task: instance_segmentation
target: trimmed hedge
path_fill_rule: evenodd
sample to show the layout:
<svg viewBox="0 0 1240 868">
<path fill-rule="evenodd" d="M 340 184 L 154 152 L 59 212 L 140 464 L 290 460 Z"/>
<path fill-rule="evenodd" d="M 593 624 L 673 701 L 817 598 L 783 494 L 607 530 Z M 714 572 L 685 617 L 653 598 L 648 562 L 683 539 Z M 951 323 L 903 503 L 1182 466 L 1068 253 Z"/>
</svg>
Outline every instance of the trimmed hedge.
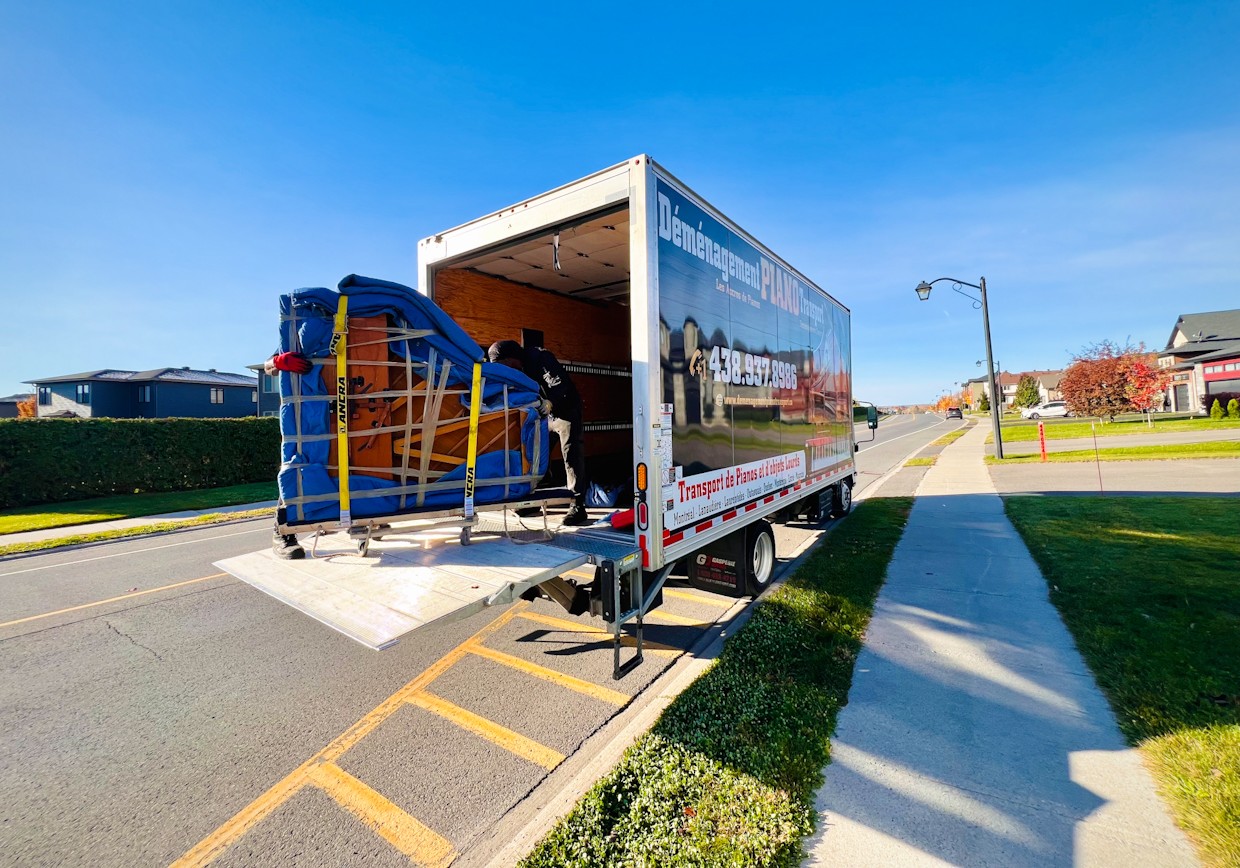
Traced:
<svg viewBox="0 0 1240 868">
<path fill-rule="evenodd" d="M 199 489 L 276 479 L 281 443 L 278 422 L 274 417 L 235 419 L 0 419 L 0 509 L 76 500 L 107 495 Z"/>
</svg>

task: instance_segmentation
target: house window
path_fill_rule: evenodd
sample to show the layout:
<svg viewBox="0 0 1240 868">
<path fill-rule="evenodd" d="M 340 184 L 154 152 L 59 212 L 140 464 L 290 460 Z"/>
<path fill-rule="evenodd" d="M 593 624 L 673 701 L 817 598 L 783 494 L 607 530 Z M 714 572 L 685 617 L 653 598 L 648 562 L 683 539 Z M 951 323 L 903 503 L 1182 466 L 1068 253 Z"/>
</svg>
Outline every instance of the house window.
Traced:
<svg viewBox="0 0 1240 868">
<path fill-rule="evenodd" d="M 51 404 L 51 388 L 47 386 L 38 386 L 38 404 L 42 406 L 47 406 Z"/>
<path fill-rule="evenodd" d="M 210 403 L 215 404 L 222 404 L 224 399 L 224 390 L 221 388 L 210 388 Z"/>
<path fill-rule="evenodd" d="M 251 402 L 256 404 L 258 399 L 258 393 L 256 389 L 251 391 Z"/>
<path fill-rule="evenodd" d="M 264 393 L 273 394 L 278 393 L 279 389 L 278 381 L 277 377 L 264 373 L 262 374 L 263 382 L 263 389 Z"/>
<path fill-rule="evenodd" d="M 76 402 L 85 405 L 90 404 L 91 400 L 91 388 L 89 383 L 82 383 L 76 385 Z"/>
<path fill-rule="evenodd" d="M 138 399 L 139 403 L 151 403 L 151 385 L 144 385 L 139 387 L 138 392 Z"/>
</svg>

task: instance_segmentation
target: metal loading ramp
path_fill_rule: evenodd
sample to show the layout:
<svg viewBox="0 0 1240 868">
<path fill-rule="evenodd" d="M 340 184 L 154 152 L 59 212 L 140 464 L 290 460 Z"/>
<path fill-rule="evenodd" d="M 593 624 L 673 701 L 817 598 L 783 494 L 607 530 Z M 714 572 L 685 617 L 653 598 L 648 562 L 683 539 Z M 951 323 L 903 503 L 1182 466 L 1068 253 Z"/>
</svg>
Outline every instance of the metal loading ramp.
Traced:
<svg viewBox="0 0 1240 868">
<path fill-rule="evenodd" d="M 281 560 L 268 549 L 216 562 L 218 568 L 376 651 L 389 647 L 410 631 L 437 621 L 464 618 L 488 606 L 509 604 L 534 585 L 583 565 L 591 560 L 587 554 L 540 543 L 518 543 L 504 537 L 466 546 L 443 541 L 426 550 L 401 540 L 377 540 L 370 543 L 368 557 L 359 556 L 356 542 L 343 533 L 325 536 L 315 547 L 314 556 L 298 560 Z"/>
</svg>

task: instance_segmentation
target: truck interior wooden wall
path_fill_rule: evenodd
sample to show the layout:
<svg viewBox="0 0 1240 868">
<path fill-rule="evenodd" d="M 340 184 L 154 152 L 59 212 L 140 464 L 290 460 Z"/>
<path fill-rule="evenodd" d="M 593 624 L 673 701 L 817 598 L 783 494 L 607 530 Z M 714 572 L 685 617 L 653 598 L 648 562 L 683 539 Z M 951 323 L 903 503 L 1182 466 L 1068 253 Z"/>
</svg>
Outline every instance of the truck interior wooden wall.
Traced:
<svg viewBox="0 0 1240 868">
<path fill-rule="evenodd" d="M 544 346 L 568 367 L 583 400 L 587 462 L 590 478 L 605 485 L 626 482 L 632 467 L 631 342 L 629 308 L 629 230 L 627 210 L 601 215 L 456 262 L 434 274 L 434 301 L 484 348 L 501 338 L 522 341 L 523 330 L 541 331 Z"/>
</svg>

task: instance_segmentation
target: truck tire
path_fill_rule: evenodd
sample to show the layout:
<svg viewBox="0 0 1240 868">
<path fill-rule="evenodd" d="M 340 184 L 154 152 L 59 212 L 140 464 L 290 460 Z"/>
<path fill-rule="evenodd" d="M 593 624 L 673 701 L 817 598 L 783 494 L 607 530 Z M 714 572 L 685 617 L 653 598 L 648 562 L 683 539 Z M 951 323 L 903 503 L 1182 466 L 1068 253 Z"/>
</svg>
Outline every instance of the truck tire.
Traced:
<svg viewBox="0 0 1240 868">
<path fill-rule="evenodd" d="M 752 596 L 756 597 L 768 588 L 773 578 L 775 563 L 775 541 L 771 525 L 766 520 L 760 520 L 750 525 L 746 530 L 745 560 L 747 589 Z"/>
<path fill-rule="evenodd" d="M 845 478 L 832 487 L 832 516 L 836 518 L 842 518 L 850 512 L 852 507 L 851 482 Z"/>
</svg>

